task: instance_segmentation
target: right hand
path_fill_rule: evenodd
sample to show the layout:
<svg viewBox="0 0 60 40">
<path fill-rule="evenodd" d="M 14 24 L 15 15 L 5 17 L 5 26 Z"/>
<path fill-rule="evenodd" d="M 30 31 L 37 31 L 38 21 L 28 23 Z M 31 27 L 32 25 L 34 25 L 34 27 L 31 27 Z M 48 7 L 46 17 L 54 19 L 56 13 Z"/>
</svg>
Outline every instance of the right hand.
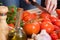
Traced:
<svg viewBox="0 0 60 40">
<path fill-rule="evenodd" d="M 24 0 L 27 2 L 25 3 L 30 3 L 29 0 Z M 36 2 L 36 0 L 32 0 L 35 2 Z"/>
<path fill-rule="evenodd" d="M 46 8 L 50 13 L 53 13 L 57 7 L 57 0 L 45 0 Z"/>
</svg>

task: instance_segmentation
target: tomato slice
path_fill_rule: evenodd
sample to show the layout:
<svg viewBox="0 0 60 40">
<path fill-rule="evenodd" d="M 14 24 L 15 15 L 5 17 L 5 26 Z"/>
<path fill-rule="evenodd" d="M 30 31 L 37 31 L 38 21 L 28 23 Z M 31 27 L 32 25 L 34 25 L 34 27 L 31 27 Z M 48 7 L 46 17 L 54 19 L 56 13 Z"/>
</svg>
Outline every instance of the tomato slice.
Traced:
<svg viewBox="0 0 60 40">
<path fill-rule="evenodd" d="M 47 21 L 45 21 L 41 23 L 41 29 L 45 29 L 48 33 L 50 33 L 54 31 L 54 27 L 52 23 Z"/>
<path fill-rule="evenodd" d="M 50 16 L 51 15 L 45 12 L 42 12 L 40 15 L 41 18 L 49 18 Z"/>
</svg>

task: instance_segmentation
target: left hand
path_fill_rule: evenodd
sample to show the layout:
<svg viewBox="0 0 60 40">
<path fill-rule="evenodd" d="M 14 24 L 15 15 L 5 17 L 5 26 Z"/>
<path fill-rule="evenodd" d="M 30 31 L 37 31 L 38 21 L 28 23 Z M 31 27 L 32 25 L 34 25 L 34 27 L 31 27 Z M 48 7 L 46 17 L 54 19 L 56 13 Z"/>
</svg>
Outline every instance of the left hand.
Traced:
<svg viewBox="0 0 60 40">
<path fill-rule="evenodd" d="M 57 0 L 45 0 L 46 7 L 46 11 L 47 10 L 51 13 L 53 13 L 57 7 Z"/>
</svg>

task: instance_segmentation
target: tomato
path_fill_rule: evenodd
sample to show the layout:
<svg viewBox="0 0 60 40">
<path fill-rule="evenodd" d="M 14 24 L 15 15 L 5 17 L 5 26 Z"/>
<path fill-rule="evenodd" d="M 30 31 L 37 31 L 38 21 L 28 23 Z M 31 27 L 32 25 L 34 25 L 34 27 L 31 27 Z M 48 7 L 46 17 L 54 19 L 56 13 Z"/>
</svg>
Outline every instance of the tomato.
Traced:
<svg viewBox="0 0 60 40">
<path fill-rule="evenodd" d="M 9 26 L 14 28 L 15 27 L 13 23 L 8 24 Z"/>
<path fill-rule="evenodd" d="M 46 21 L 51 22 L 49 18 L 42 18 L 42 21 Z"/>
<path fill-rule="evenodd" d="M 54 22 L 54 24 L 60 27 L 60 20 L 58 20 Z"/>
<path fill-rule="evenodd" d="M 58 15 L 59 20 L 60 19 L 60 15 Z"/>
<path fill-rule="evenodd" d="M 24 17 L 29 15 L 31 14 L 27 11 L 24 11 L 22 15 Z"/>
<path fill-rule="evenodd" d="M 54 22 L 58 20 L 58 18 L 54 16 L 50 16 L 50 19 L 53 24 L 54 24 Z"/>
<path fill-rule="evenodd" d="M 50 35 L 52 39 L 53 40 L 57 40 L 58 38 L 58 34 L 57 36 L 56 32 L 52 32 Z"/>
<path fill-rule="evenodd" d="M 60 9 L 56 9 L 57 14 L 60 15 Z"/>
<path fill-rule="evenodd" d="M 49 18 L 50 16 L 48 13 L 44 12 L 43 11 L 40 15 L 41 18 Z"/>
<path fill-rule="evenodd" d="M 60 29 L 58 26 L 54 25 L 54 29 L 55 31 L 59 31 Z"/>
<path fill-rule="evenodd" d="M 34 21 L 35 22 L 29 22 L 24 25 L 23 28 L 27 35 L 32 35 L 33 33 L 37 34 L 40 30 L 40 26 L 38 22 Z"/>
<path fill-rule="evenodd" d="M 58 34 L 59 40 L 60 38 L 60 32 L 59 30 Z"/>
<path fill-rule="evenodd" d="M 56 9 L 57 15 L 58 13 L 58 17 L 60 20 L 60 9 Z"/>
<path fill-rule="evenodd" d="M 32 19 L 36 19 L 37 18 L 37 14 L 36 13 L 32 13 L 31 15 Z"/>
<path fill-rule="evenodd" d="M 24 11 L 22 15 L 22 20 L 26 22 L 26 21 L 30 21 L 31 19 L 31 15 L 28 11 Z"/>
<path fill-rule="evenodd" d="M 47 21 L 45 21 L 41 23 L 41 29 L 45 29 L 48 33 L 50 33 L 54 31 L 54 27 L 52 23 Z"/>
<path fill-rule="evenodd" d="M 22 15 L 22 20 L 26 22 L 32 20 L 36 19 L 37 18 L 37 14 L 35 13 L 31 13 L 27 11 L 24 11 Z"/>
<path fill-rule="evenodd" d="M 26 22 L 31 20 L 31 15 L 24 17 L 23 20 L 24 21 Z"/>
</svg>

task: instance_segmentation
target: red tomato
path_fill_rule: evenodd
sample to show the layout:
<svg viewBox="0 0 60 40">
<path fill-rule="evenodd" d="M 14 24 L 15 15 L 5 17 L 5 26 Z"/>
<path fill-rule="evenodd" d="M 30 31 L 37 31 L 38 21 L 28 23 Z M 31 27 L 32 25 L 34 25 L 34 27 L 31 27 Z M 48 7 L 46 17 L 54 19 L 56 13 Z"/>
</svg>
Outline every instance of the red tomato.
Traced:
<svg viewBox="0 0 60 40">
<path fill-rule="evenodd" d="M 49 18 L 42 18 L 42 22 L 45 21 L 51 22 Z"/>
<path fill-rule="evenodd" d="M 23 21 L 25 21 L 26 22 L 31 20 L 31 15 L 27 15 L 29 16 L 25 16 L 23 19 Z"/>
<path fill-rule="evenodd" d="M 60 15 L 58 15 L 59 20 L 60 19 Z"/>
<path fill-rule="evenodd" d="M 45 29 L 48 33 L 50 33 L 54 31 L 54 27 L 52 23 L 47 21 L 45 21 L 41 23 L 41 29 Z"/>
<path fill-rule="evenodd" d="M 54 25 L 54 29 L 55 31 L 59 31 L 60 29 L 58 26 Z"/>
<path fill-rule="evenodd" d="M 32 35 L 33 33 L 37 34 L 40 30 L 40 26 L 38 22 L 34 21 L 35 22 L 30 22 L 25 24 L 23 28 L 27 35 Z"/>
<path fill-rule="evenodd" d="M 54 24 L 60 27 L 60 20 L 58 20 L 54 22 Z"/>
<path fill-rule="evenodd" d="M 59 40 L 60 38 L 60 32 L 59 30 L 58 34 Z"/>
<path fill-rule="evenodd" d="M 15 27 L 13 23 L 8 24 L 9 26 L 14 28 Z"/>
<path fill-rule="evenodd" d="M 31 15 L 28 11 L 24 11 L 22 15 L 24 17 L 30 15 Z"/>
<path fill-rule="evenodd" d="M 58 13 L 58 17 L 60 20 L 60 9 L 56 9 L 57 15 Z"/>
<path fill-rule="evenodd" d="M 22 15 L 22 20 L 26 22 L 26 21 L 30 21 L 31 19 L 31 15 L 28 11 L 24 11 Z"/>
<path fill-rule="evenodd" d="M 49 18 L 50 16 L 48 13 L 44 12 L 43 11 L 40 15 L 40 17 L 45 18 Z"/>
<path fill-rule="evenodd" d="M 43 19 L 42 18 L 38 18 L 34 20 L 36 21 L 41 25 Z"/>
<path fill-rule="evenodd" d="M 53 23 L 58 20 L 58 18 L 54 16 L 51 16 L 50 19 L 52 23 Z"/>
<path fill-rule="evenodd" d="M 53 40 L 57 40 L 58 38 L 58 34 L 57 36 L 56 32 L 52 32 L 50 35 L 52 39 Z"/>
<path fill-rule="evenodd" d="M 60 9 L 56 9 L 57 14 L 60 15 Z"/>
<path fill-rule="evenodd" d="M 29 13 L 28 11 L 24 11 L 22 16 L 22 20 L 26 22 L 37 18 L 37 14 L 35 13 Z"/>
<path fill-rule="evenodd" d="M 32 19 L 36 19 L 37 18 L 37 14 L 36 13 L 32 13 L 31 15 Z"/>
</svg>

